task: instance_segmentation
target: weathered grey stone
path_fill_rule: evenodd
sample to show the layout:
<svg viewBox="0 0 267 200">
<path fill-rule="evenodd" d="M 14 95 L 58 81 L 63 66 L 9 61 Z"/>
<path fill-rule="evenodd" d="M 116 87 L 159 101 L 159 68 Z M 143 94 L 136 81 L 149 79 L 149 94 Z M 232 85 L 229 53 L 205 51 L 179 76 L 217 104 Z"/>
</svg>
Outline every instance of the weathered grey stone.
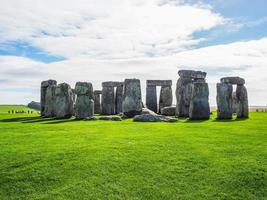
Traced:
<svg viewBox="0 0 267 200">
<path fill-rule="evenodd" d="M 146 82 L 147 86 L 171 86 L 172 84 L 172 80 L 147 80 Z"/>
<path fill-rule="evenodd" d="M 147 108 L 142 108 L 142 110 L 141 115 L 146 114 L 148 114 L 157 115 L 155 112 Z"/>
<path fill-rule="evenodd" d="M 163 107 L 161 110 L 161 114 L 167 116 L 175 116 L 176 110 L 176 106 L 170 106 L 166 107 Z"/>
<path fill-rule="evenodd" d="M 140 81 L 139 79 L 125 79 L 124 83 L 123 98 L 122 108 L 124 115 L 126 115 L 128 117 L 132 117 L 141 113 L 142 109 L 141 89 Z"/>
<path fill-rule="evenodd" d="M 101 99 L 100 95 L 102 94 L 102 91 L 98 90 L 95 90 L 94 93 L 94 113 L 99 114 L 101 113 L 101 102 L 100 98 Z"/>
<path fill-rule="evenodd" d="M 164 107 L 171 106 L 172 104 L 173 99 L 172 90 L 171 86 L 162 86 L 160 91 L 160 95 L 159 99 L 160 97 L 159 104 L 159 111 Z"/>
<path fill-rule="evenodd" d="M 138 115 L 133 118 L 133 121 L 138 122 L 161 122 L 162 120 L 160 115 L 146 114 L 142 114 L 144 115 Z"/>
<path fill-rule="evenodd" d="M 243 85 L 245 84 L 245 80 L 243 78 L 237 77 L 225 77 L 221 78 L 221 83 L 226 83 L 239 85 Z"/>
<path fill-rule="evenodd" d="M 123 94 L 123 85 L 119 85 L 119 87 L 118 85 L 116 89 L 115 102 L 115 110 L 116 114 L 120 113 L 122 112 L 122 108 Z"/>
<path fill-rule="evenodd" d="M 114 87 L 108 87 L 104 86 L 102 90 L 102 94 L 101 107 L 101 113 L 104 115 L 111 115 L 115 114 L 115 98 Z"/>
<path fill-rule="evenodd" d="M 178 73 L 180 77 L 185 78 L 200 79 L 205 79 L 206 77 L 206 72 L 191 70 L 179 70 Z"/>
<path fill-rule="evenodd" d="M 237 105 L 237 110 L 236 115 L 237 113 L 237 118 L 248 118 L 249 116 L 248 98 L 247 94 L 247 90 L 245 86 L 243 85 L 237 85 L 236 91 Z"/>
<path fill-rule="evenodd" d="M 73 106 L 73 95 L 71 87 L 66 83 L 61 83 L 55 87 L 55 114 L 56 118 L 69 118 L 73 115 L 74 111 Z"/>
<path fill-rule="evenodd" d="M 100 120 L 104 120 L 117 121 L 122 121 L 122 118 L 119 116 L 102 116 L 98 119 Z"/>
<path fill-rule="evenodd" d="M 92 83 L 86 82 L 77 82 L 75 86 L 75 90 L 74 88 L 75 93 L 79 96 L 80 95 L 85 95 L 89 97 L 91 99 L 93 99 L 93 94 L 94 96 Z"/>
<path fill-rule="evenodd" d="M 40 112 L 41 108 L 41 104 L 38 102 L 32 101 L 26 106 L 32 109 L 39 110 Z"/>
<path fill-rule="evenodd" d="M 177 122 L 178 120 L 177 118 L 173 118 L 160 115 L 148 114 L 144 114 L 142 115 L 138 115 L 133 118 L 133 121 L 136 122 Z"/>
<path fill-rule="evenodd" d="M 232 96 L 233 88 L 232 84 L 224 83 L 217 83 L 217 98 L 216 96 L 217 104 L 217 118 L 220 119 L 232 119 L 232 112 L 233 114 L 232 107 Z"/>
<path fill-rule="evenodd" d="M 236 113 L 237 111 L 237 101 L 236 92 L 233 92 L 232 95 L 232 107 L 233 113 Z"/>
<path fill-rule="evenodd" d="M 41 84 L 41 98 L 40 102 L 41 106 L 41 116 L 44 117 L 53 117 L 54 113 L 54 87 L 56 86 L 57 82 L 54 80 L 46 80 L 48 81 L 43 81 Z M 49 94 L 47 96 L 47 90 Z M 51 93 L 52 91 L 52 95 Z"/>
<path fill-rule="evenodd" d="M 93 87 L 91 83 L 85 82 L 77 82 L 75 86 L 75 92 L 77 95 L 77 97 L 75 105 L 75 117 L 78 119 L 84 119 L 88 117 L 92 117 L 94 113 Z"/>
<path fill-rule="evenodd" d="M 49 85 L 46 90 L 45 102 L 44 117 L 55 117 L 55 108 L 56 110 L 55 103 L 55 93 L 56 85 Z"/>
<path fill-rule="evenodd" d="M 193 82 L 191 78 L 179 78 L 176 85 L 176 99 L 177 103 L 176 106 L 176 115 L 180 117 L 189 117 L 189 110 L 190 102 L 192 94 L 192 82 Z"/>
<path fill-rule="evenodd" d="M 206 83 L 193 83 L 192 92 L 192 97 L 190 102 L 189 113 L 189 118 L 192 119 L 197 119 L 201 120 L 205 119 L 209 119 L 210 115 L 209 97 L 209 93 L 208 84 Z"/>
<path fill-rule="evenodd" d="M 116 87 L 123 86 L 123 82 L 115 81 L 105 81 L 107 82 L 102 82 L 102 87 Z"/>
<path fill-rule="evenodd" d="M 147 86 L 146 89 L 146 104 L 147 108 L 155 112 L 157 112 L 158 111 L 157 106 L 157 95 L 156 86 L 154 85 L 152 86 Z"/>
</svg>

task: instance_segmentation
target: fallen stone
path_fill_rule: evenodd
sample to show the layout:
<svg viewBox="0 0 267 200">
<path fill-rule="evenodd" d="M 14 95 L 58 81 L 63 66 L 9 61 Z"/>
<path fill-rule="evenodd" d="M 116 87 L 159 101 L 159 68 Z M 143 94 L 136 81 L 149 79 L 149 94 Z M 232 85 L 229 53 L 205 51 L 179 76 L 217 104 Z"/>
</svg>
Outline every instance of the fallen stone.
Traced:
<svg viewBox="0 0 267 200">
<path fill-rule="evenodd" d="M 177 122 L 178 120 L 177 118 L 173 118 L 160 115 L 148 114 L 144 114 L 142 115 L 138 115 L 133 118 L 133 121 L 136 122 Z"/>
<path fill-rule="evenodd" d="M 117 121 L 122 121 L 122 118 L 119 116 L 103 116 L 99 117 L 99 120 L 104 120 Z"/>
</svg>

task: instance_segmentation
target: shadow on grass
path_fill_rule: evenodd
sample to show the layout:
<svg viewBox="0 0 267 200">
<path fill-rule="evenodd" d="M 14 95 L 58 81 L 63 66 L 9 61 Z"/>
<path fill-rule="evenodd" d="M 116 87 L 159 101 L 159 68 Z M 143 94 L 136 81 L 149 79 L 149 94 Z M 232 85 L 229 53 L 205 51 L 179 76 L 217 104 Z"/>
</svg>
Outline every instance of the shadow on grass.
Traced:
<svg viewBox="0 0 267 200">
<path fill-rule="evenodd" d="M 42 118 L 39 116 L 35 116 L 37 117 L 22 117 L 12 118 L 4 119 L 0 120 L 0 122 L 4 122 L 8 123 L 13 122 L 30 123 L 34 123 L 43 122 L 55 120 L 52 118 Z"/>
<path fill-rule="evenodd" d="M 213 118 L 212 122 L 234 122 L 245 121 L 249 119 L 247 118 L 240 118 L 226 119 L 216 119 L 218 118 L 214 119 Z"/>
</svg>

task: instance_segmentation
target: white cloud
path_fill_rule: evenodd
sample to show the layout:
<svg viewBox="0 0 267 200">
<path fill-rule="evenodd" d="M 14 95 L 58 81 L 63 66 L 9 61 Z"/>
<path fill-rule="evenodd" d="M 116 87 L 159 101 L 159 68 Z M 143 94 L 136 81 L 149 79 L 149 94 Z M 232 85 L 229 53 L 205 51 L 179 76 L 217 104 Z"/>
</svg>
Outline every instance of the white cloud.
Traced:
<svg viewBox="0 0 267 200">
<path fill-rule="evenodd" d="M 210 99 L 211 105 L 216 105 L 215 99 L 216 95 L 215 86 L 222 76 L 240 76 L 246 78 L 246 85 L 248 89 L 250 105 L 266 105 L 267 93 L 266 95 L 267 79 L 267 38 L 245 42 L 238 42 L 230 44 L 213 46 L 194 50 L 190 50 L 170 56 L 151 58 L 141 58 L 114 60 L 103 60 L 91 59 L 86 56 L 79 56 L 63 61 L 47 64 L 36 62 L 29 59 L 14 57 L 0 57 L 0 67 L 1 71 L 0 80 L 6 78 L 6 71 L 11 69 L 19 74 L 26 69 L 39 69 L 41 73 L 33 78 L 29 78 L 29 74 L 20 77 L 15 75 L 13 77 L 9 75 L 8 80 L 12 82 L 10 84 L 0 83 L 0 87 L 6 91 L 10 86 L 15 87 L 20 87 L 33 88 L 38 91 L 41 80 L 52 78 L 58 80 L 58 82 L 66 82 L 74 86 L 76 81 L 89 81 L 93 83 L 95 89 L 101 89 L 101 82 L 109 80 L 122 80 L 125 78 L 132 78 L 134 77 L 142 79 L 143 99 L 145 96 L 145 80 L 150 79 L 169 79 L 173 80 L 173 89 L 175 89 L 176 81 L 178 77 L 177 73 L 178 69 L 196 69 L 203 70 L 208 72 L 207 80 L 210 87 Z M 0 103 L 9 103 L 2 91 Z M 26 103 L 30 98 L 26 98 L 18 99 L 18 103 Z M 39 100 L 39 91 L 35 93 L 35 100 Z M 15 69 L 15 65 L 20 67 Z"/>
<path fill-rule="evenodd" d="M 78 0 L 74 1 L 52 0 L 40 0 L 36 1 L 32 0 L 2 0 L 0 10 L 0 41 L 26 41 L 40 48 L 49 53 L 64 56 L 69 58 L 74 56 L 85 55 L 91 58 L 106 59 L 170 55 L 190 48 L 199 41 L 192 38 L 192 34 L 197 31 L 206 30 L 215 27 L 224 23 L 225 19 L 217 13 L 212 12 L 211 8 L 199 4 L 193 5 L 188 5 L 178 1 L 150 0 L 146 1 L 134 0 Z"/>
</svg>

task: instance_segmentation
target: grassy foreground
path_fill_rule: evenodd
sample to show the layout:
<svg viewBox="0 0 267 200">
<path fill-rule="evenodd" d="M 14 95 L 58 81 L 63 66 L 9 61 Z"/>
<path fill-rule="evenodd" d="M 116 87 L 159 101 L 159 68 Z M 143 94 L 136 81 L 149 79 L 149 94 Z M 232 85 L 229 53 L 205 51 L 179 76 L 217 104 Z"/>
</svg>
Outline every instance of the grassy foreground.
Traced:
<svg viewBox="0 0 267 200">
<path fill-rule="evenodd" d="M 119 122 L 60 120 L 40 119 L 37 114 L 4 114 L 0 109 L 0 199 L 95 199 L 228 199 L 267 199 L 267 113 L 251 113 L 249 120 L 216 121 L 214 116 L 210 121 L 197 121 L 191 122 L 183 119 L 176 123 L 139 123 L 126 120 Z"/>
</svg>

